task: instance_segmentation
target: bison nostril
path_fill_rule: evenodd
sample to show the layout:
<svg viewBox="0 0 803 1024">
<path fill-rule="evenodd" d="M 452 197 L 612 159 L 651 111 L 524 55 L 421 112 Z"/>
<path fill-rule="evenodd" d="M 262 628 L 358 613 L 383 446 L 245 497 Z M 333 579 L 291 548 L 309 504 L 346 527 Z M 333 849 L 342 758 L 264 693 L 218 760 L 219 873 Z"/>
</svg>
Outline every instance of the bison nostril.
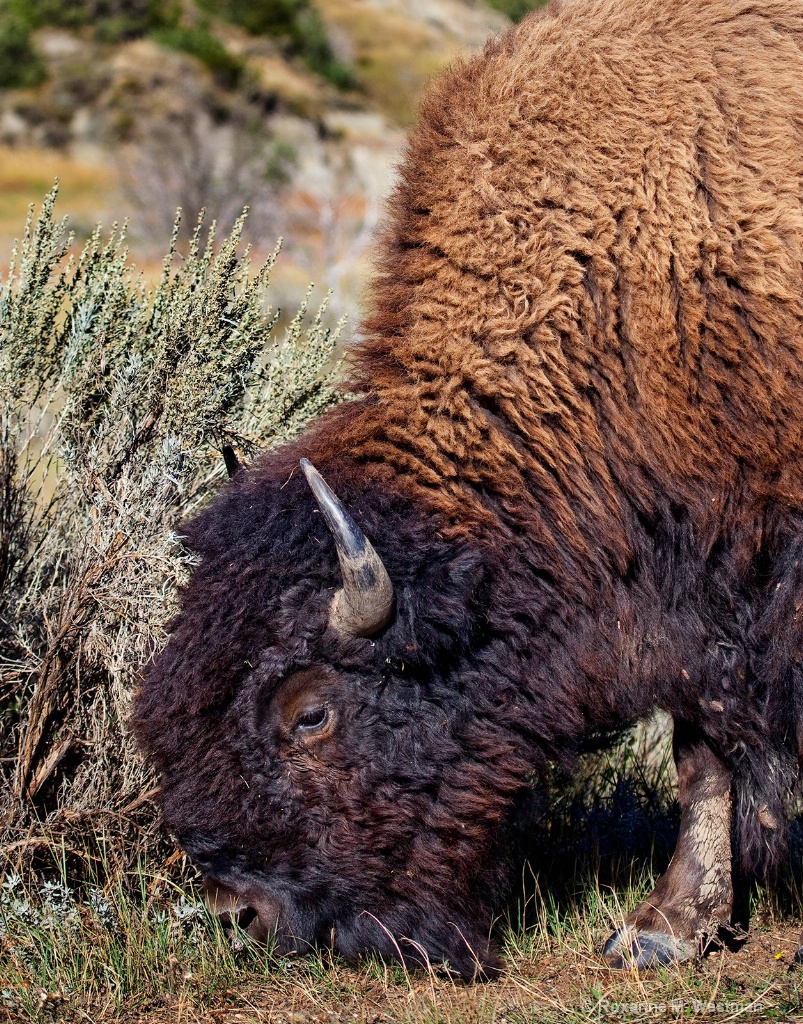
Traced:
<svg viewBox="0 0 803 1024">
<path fill-rule="evenodd" d="M 257 915 L 256 910 L 251 906 L 239 906 L 232 907 L 227 910 L 221 910 L 217 915 L 218 920 L 223 927 L 223 931 L 228 935 L 236 931 L 240 931 L 244 932 L 255 919 Z"/>
<path fill-rule="evenodd" d="M 219 920 L 227 937 L 235 948 L 242 948 L 247 938 L 262 943 L 273 942 L 280 928 L 282 906 L 275 895 L 255 884 L 238 883 L 236 888 L 207 875 L 204 881 L 204 891 L 207 907 Z"/>
<path fill-rule="evenodd" d="M 237 933 L 246 931 L 258 917 L 258 911 L 237 894 L 234 890 L 212 878 L 207 877 L 204 881 L 205 900 L 209 911 L 218 918 L 226 934 L 232 941 L 236 941 Z"/>
<path fill-rule="evenodd" d="M 223 927 L 224 933 L 232 948 L 238 951 L 243 949 L 248 937 L 251 933 L 250 928 L 258 919 L 257 911 L 249 906 L 240 908 L 234 908 L 222 912 L 217 916 Z"/>
<path fill-rule="evenodd" d="M 250 924 L 254 921 L 257 916 L 257 911 L 251 907 L 246 907 L 236 913 L 235 918 L 237 926 L 242 930 L 246 930 Z"/>
</svg>

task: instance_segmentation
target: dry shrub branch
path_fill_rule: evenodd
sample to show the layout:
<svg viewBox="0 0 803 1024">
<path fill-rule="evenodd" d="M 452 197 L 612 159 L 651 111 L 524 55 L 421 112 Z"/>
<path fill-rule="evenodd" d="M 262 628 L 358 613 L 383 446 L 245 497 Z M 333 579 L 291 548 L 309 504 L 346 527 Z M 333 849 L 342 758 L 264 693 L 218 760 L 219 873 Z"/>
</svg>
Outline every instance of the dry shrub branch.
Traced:
<svg viewBox="0 0 803 1024">
<path fill-rule="evenodd" d="M 329 369 L 338 332 L 323 325 L 323 309 L 309 318 L 306 300 L 277 342 L 279 313 L 265 308 L 265 296 L 276 253 L 252 275 L 247 254 L 239 255 L 244 216 L 219 246 L 212 227 L 203 243 L 200 222 L 185 259 L 177 255 L 174 236 L 158 285 L 150 293 L 128 261 L 124 232 L 115 227 L 105 239 L 98 229 L 77 256 L 65 223 L 54 219 L 55 188 L 35 220 L 32 214 L 0 295 L 0 810 L 0 841 L 7 849 L 113 818 L 123 833 L 133 814 L 141 841 L 154 821 L 147 797 L 154 788 L 126 731 L 127 705 L 140 668 L 162 643 L 191 559 L 175 532 L 178 524 L 206 500 L 225 472 L 220 450 L 224 443 L 247 452 L 285 438 L 334 400 Z"/>
</svg>

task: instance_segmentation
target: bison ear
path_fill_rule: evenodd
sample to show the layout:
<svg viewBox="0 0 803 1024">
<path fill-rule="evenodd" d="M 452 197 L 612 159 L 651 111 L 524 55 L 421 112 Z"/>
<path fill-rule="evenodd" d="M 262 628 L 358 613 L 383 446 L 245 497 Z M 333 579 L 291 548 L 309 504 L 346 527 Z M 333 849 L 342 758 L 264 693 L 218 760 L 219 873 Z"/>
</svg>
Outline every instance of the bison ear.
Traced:
<svg viewBox="0 0 803 1024">
<path fill-rule="evenodd" d="M 340 501 L 318 472 L 307 459 L 301 459 L 301 467 L 327 525 L 334 538 L 344 586 L 334 595 L 330 610 L 330 625 L 345 634 L 364 637 L 374 635 L 386 625 L 392 614 L 394 599 L 393 585 L 380 558 L 361 530 L 356 525 Z"/>
</svg>

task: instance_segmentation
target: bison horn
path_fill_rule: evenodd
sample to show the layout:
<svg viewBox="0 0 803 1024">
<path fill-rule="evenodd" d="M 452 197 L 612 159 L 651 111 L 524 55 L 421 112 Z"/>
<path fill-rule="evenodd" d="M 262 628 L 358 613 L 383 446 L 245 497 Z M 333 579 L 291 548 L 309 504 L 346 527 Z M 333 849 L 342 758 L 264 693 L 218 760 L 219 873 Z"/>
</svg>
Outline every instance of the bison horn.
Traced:
<svg viewBox="0 0 803 1024">
<path fill-rule="evenodd" d="M 301 467 L 327 525 L 334 537 L 344 585 L 333 598 L 330 613 L 330 624 L 342 632 L 355 636 L 369 636 L 375 634 L 389 621 L 393 606 L 394 595 L 392 583 L 380 558 L 361 530 L 356 525 L 340 501 L 318 472 L 307 459 L 300 459 Z"/>
</svg>

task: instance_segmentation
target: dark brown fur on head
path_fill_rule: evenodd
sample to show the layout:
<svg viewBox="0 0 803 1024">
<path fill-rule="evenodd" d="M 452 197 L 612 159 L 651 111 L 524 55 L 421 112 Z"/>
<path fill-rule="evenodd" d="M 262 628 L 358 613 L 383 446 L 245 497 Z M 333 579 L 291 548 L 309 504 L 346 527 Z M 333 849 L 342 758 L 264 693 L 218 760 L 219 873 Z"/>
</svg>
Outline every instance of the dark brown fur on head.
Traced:
<svg viewBox="0 0 803 1024">
<path fill-rule="evenodd" d="M 407 501 L 377 492 L 363 515 L 346 473 L 359 477 L 358 466 L 329 473 L 368 534 L 394 538 L 377 546 L 395 583 L 395 621 L 382 635 L 369 639 L 348 637 L 328 626 L 329 604 L 339 580 L 333 543 L 300 473 L 287 482 L 269 479 L 269 469 L 245 474 L 189 530 L 188 541 L 203 556 L 168 645 L 138 696 L 135 723 L 139 737 L 161 771 L 165 818 L 196 862 L 223 887 L 260 892 L 279 917 L 281 948 L 328 941 L 333 928 L 338 948 L 352 957 L 372 947 L 419 964 L 425 954 L 469 976 L 494 964 L 488 952 L 488 921 L 505 865 L 498 834 L 511 798 L 526 785 L 529 762 L 516 752 L 520 745 L 493 719 L 494 694 L 488 693 L 487 723 L 478 722 L 474 675 L 480 667 L 467 653 L 486 646 L 489 571 L 481 556 L 462 544 L 440 539 Z M 323 728 L 293 728 L 312 709 L 325 709 Z"/>
<path fill-rule="evenodd" d="M 798 1 L 592 0 L 551 5 L 437 80 L 423 103 L 388 219 L 366 340 L 356 348 L 352 401 L 320 419 L 306 435 L 237 477 L 187 531 L 201 557 L 170 639 L 136 698 L 134 728 L 162 778 L 165 820 L 220 891 L 249 892 L 278 925 L 280 946 L 331 940 L 349 957 L 371 948 L 415 962 L 446 960 L 466 977 L 495 963 L 487 942 L 491 911 L 504 875 L 503 822 L 534 771 L 573 754 L 586 735 L 630 723 L 657 706 L 696 726 L 735 775 L 742 860 L 750 867 L 783 848 L 784 788 L 796 756 L 802 697 L 799 597 L 803 583 L 803 286 L 803 5 Z M 371 639 L 350 638 L 328 627 L 328 607 L 339 580 L 334 547 L 296 463 L 311 458 L 378 549 L 396 589 L 396 614 L 385 630 Z"/>
</svg>

